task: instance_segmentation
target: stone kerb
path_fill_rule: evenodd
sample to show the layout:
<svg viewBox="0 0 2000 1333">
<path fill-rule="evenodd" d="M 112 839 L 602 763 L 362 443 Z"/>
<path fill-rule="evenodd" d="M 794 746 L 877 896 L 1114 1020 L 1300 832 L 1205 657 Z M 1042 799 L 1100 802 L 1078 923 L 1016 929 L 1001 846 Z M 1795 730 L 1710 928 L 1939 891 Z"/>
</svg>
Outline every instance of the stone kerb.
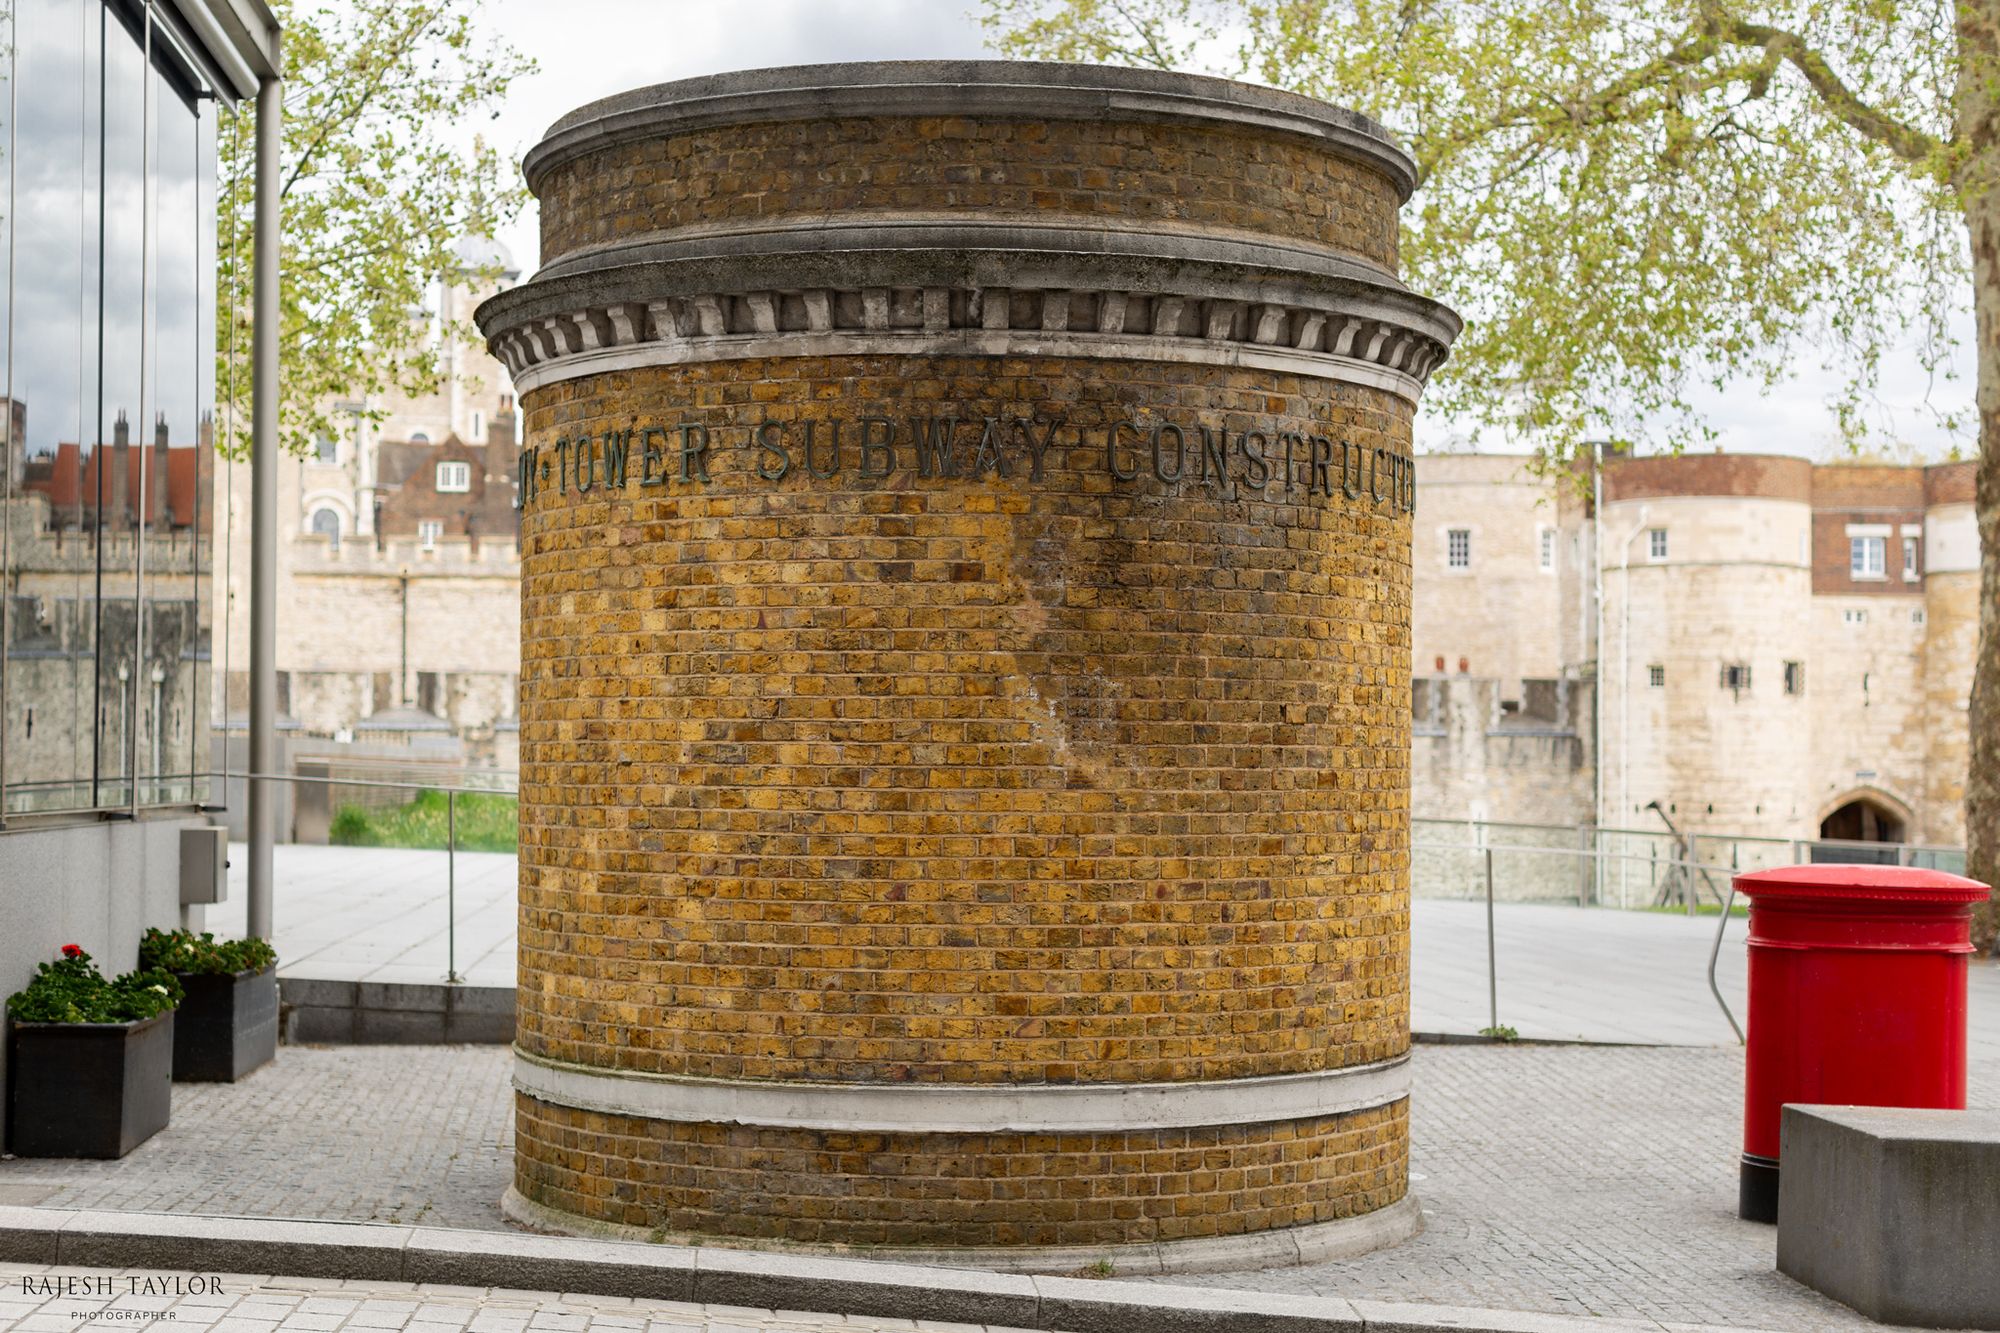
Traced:
<svg viewBox="0 0 2000 1333">
<path fill-rule="evenodd" d="M 568 117 L 529 161 L 554 256 L 542 275 L 480 307 L 480 325 L 523 389 L 521 919 L 515 1215 L 543 1228 L 810 1247 L 963 1253 L 1025 1267 L 1086 1248 L 1142 1247 L 1166 1266 L 1301 1260 L 1392 1240 L 1419 1224 L 1407 1187 L 1410 422 L 1417 397 L 1458 324 L 1392 275 L 1400 154 L 1358 116 L 1217 80 L 992 62 L 775 71 L 645 89 Z M 1040 184 L 994 202 L 966 185 L 1017 185 L 1026 171 Z M 1006 90 L 1054 86 L 1048 106 Z"/>
</svg>

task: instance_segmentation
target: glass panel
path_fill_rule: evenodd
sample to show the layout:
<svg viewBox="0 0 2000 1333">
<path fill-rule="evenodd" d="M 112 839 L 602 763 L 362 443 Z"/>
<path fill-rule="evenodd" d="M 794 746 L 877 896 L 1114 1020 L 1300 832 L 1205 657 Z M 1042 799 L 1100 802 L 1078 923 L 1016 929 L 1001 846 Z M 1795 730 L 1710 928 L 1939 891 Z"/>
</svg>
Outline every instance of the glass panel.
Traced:
<svg viewBox="0 0 2000 1333">
<path fill-rule="evenodd" d="M 201 634 L 199 595 L 202 556 L 196 510 L 203 397 L 200 370 L 203 233 L 214 228 L 202 205 L 200 102 L 165 33 L 154 33 L 148 136 L 151 183 L 148 229 L 149 312 L 146 333 L 146 397 L 151 428 L 135 469 L 144 491 L 139 680 L 133 705 L 139 725 L 133 737 L 142 804 L 191 800 L 195 686 Z"/>
<path fill-rule="evenodd" d="M 10 806 L 5 794 L 9 772 L 9 751 L 14 731 L 14 711 L 8 697 L 11 674 L 7 665 L 7 652 L 13 630 L 12 575 L 13 528 L 20 503 L 25 441 L 13 421 L 11 371 L 11 262 L 13 243 L 13 193 L 9 179 L 14 169 L 12 94 L 15 35 L 13 4 L 0 3 L 0 818 Z"/>
<path fill-rule="evenodd" d="M 15 0 L 12 106 L 18 122 L 12 141 L 9 327 L 35 330 L 35 337 L 12 339 L 8 361 L 7 416 L 19 449 L 9 465 L 21 481 L 8 509 L 6 792 L 8 810 L 75 808 L 91 804 L 94 727 L 95 546 L 86 494 L 96 423 L 97 187 L 103 17 L 101 6 L 66 0 Z"/>
<path fill-rule="evenodd" d="M 143 720 L 139 715 L 146 664 L 138 660 L 138 537 L 144 492 L 146 452 L 152 443 L 147 373 L 147 106 L 151 87 L 140 33 L 127 26 L 120 7 L 104 5 L 103 160 L 102 267 L 98 294 L 99 346 L 95 432 L 98 452 L 92 488 L 97 546 L 95 802 L 102 806 L 127 805 Z"/>
<path fill-rule="evenodd" d="M 196 775 L 209 771 L 209 587 L 214 483 L 216 111 L 166 32 L 122 5 L 59 0 L 0 0 L 0 250 L 7 258 L 0 294 L 0 561 L 5 577 L 0 609 L 0 762 L 6 811 L 72 809 L 205 799 Z"/>
<path fill-rule="evenodd" d="M 189 663 L 186 673 L 189 798 L 200 805 L 220 804 L 221 791 L 211 793 L 206 773 L 217 767 L 212 758 L 213 563 L 218 526 L 215 522 L 217 314 L 218 101 L 212 98 L 198 102 L 195 132 L 196 202 L 195 242 L 196 319 L 193 343 L 188 350 L 195 387 L 194 448 L 190 467 L 190 543 L 193 567 L 189 593 L 194 632 L 187 644 Z"/>
</svg>

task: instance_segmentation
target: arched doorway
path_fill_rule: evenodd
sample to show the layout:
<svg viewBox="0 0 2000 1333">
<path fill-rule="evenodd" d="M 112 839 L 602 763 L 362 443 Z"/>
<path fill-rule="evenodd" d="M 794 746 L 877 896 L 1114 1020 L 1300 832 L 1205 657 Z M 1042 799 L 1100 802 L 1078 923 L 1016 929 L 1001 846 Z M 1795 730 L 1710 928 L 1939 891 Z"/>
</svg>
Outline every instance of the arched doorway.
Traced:
<svg viewBox="0 0 2000 1333">
<path fill-rule="evenodd" d="M 1896 843 L 1906 841 L 1904 820 L 1887 806 L 1867 797 L 1857 797 L 1836 808 L 1821 822 L 1820 837 L 1827 840 Z"/>
</svg>

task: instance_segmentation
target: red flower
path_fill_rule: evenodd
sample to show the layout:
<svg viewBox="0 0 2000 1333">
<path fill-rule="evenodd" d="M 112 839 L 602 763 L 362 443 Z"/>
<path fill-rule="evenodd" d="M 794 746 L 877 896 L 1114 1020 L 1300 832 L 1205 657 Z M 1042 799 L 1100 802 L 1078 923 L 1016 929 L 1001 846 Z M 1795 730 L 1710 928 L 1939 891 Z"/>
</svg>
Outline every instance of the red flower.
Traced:
<svg viewBox="0 0 2000 1333">
<path fill-rule="evenodd" d="M 77 944 L 63 944 L 61 951 L 65 958 L 73 960 L 82 957 L 84 952 Z"/>
</svg>

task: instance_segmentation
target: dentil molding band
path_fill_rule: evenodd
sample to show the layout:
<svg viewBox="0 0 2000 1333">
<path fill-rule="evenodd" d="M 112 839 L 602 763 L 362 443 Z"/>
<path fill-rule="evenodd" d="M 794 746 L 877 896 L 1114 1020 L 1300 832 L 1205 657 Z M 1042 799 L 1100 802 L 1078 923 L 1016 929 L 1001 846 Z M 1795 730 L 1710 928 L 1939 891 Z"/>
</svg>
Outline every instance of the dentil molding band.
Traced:
<svg viewBox="0 0 2000 1333">
<path fill-rule="evenodd" d="M 917 1133 L 1093 1132 L 1144 1131 L 1303 1120 L 1340 1115 L 1389 1105 L 1410 1095 L 1409 1055 L 1371 1064 L 1305 1073 L 1204 1082 L 1092 1084 L 851 1084 L 705 1079 L 588 1067 L 544 1059 L 516 1047 L 514 1088 L 546 1104 L 676 1123 L 715 1123 L 836 1132 Z"/>
<path fill-rule="evenodd" d="M 491 346 L 522 392 L 557 381 L 622 369 L 757 357 L 889 354 L 1072 356 L 1237 365 L 1366 384 L 1414 401 L 1461 326 L 1454 314 L 1371 267 L 1327 249 L 1215 237 L 1001 224 L 878 221 L 852 227 L 768 228 L 666 241 L 649 238 L 564 259 L 524 287 L 496 296 L 480 312 Z"/>
</svg>

